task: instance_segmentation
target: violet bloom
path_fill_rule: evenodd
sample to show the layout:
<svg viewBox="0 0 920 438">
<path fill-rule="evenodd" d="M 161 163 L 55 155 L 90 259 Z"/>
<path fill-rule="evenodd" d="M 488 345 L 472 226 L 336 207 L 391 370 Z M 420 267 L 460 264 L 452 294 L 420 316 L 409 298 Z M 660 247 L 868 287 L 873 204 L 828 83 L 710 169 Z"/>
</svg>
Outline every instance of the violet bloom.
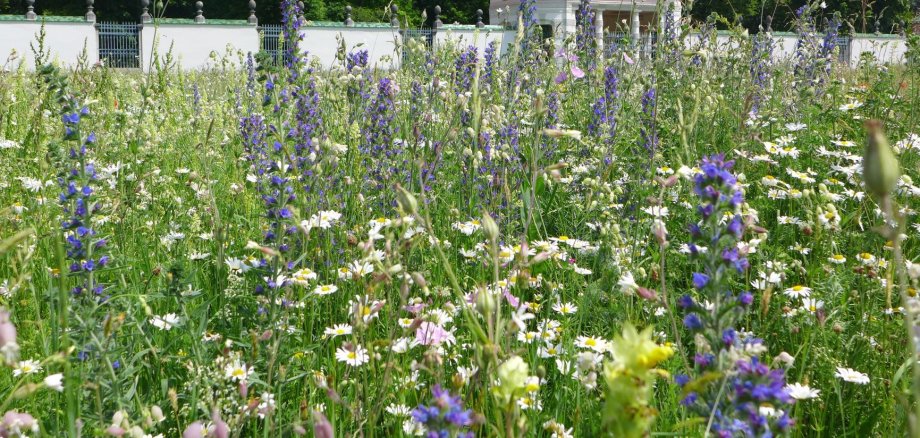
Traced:
<svg viewBox="0 0 920 438">
<path fill-rule="evenodd" d="M 497 53 L 498 47 L 498 41 L 492 39 L 484 50 L 484 67 L 481 73 L 481 84 L 484 86 L 490 86 L 492 83 L 493 74 L 496 63 L 498 59 Z"/>
<path fill-rule="evenodd" d="M 520 0 L 519 11 L 524 28 L 525 37 L 521 42 L 521 51 L 525 56 L 521 58 L 527 58 L 530 53 L 539 43 L 542 33 L 537 20 L 537 4 L 536 0 Z"/>
<path fill-rule="evenodd" d="M 772 56 L 775 44 L 771 33 L 767 31 L 762 31 L 753 37 L 753 46 L 750 64 L 750 74 L 754 90 L 752 97 L 752 105 L 750 113 L 753 117 L 759 114 L 760 108 L 770 91 L 773 69 L 772 60 Z"/>
<path fill-rule="evenodd" d="M 467 437 L 471 438 L 475 435 L 467 429 L 473 424 L 473 414 L 471 410 L 465 410 L 460 396 L 453 396 L 448 391 L 443 389 L 438 385 L 433 385 L 432 390 L 432 397 L 430 405 L 421 404 L 410 413 L 416 421 L 425 425 L 431 437 Z"/>
<path fill-rule="evenodd" d="M 465 93 L 471 91 L 473 81 L 475 74 L 475 68 L 478 63 L 478 48 L 470 44 L 458 54 L 454 67 L 454 82 L 457 94 Z"/>
<path fill-rule="evenodd" d="M 93 218 L 102 208 L 102 203 L 98 196 L 95 187 L 99 179 L 94 164 L 91 160 L 90 149 L 96 145 L 97 137 L 94 132 L 85 132 L 84 122 L 90 119 L 90 109 L 72 95 L 66 94 L 66 90 L 60 90 L 64 95 L 60 98 L 62 117 L 65 129 L 63 133 L 67 152 L 58 162 L 58 184 L 61 190 L 58 200 L 63 210 L 65 218 L 61 223 L 61 228 L 64 233 L 65 252 L 70 272 L 78 281 L 71 291 L 76 296 L 89 296 L 101 302 L 108 298 L 102 295 L 105 286 L 98 280 L 95 271 L 106 266 L 111 261 L 106 253 L 106 239 L 99 236 L 93 226 Z"/>
<path fill-rule="evenodd" d="M 582 62 L 580 65 L 584 67 L 587 71 L 592 71 L 596 68 L 598 53 L 596 18 L 596 11 L 590 6 L 590 0 L 581 0 L 576 11 L 576 36 L 575 40 L 577 53 L 581 55 Z"/>
<path fill-rule="evenodd" d="M 699 290 L 704 288 L 708 284 L 709 280 L 709 276 L 705 274 L 701 273 L 692 273 L 692 281 L 695 288 Z"/>
<path fill-rule="evenodd" d="M 640 128 L 640 146 L 646 150 L 650 158 L 654 156 L 657 151 L 658 144 L 657 125 L 657 97 L 656 88 L 653 86 L 646 91 L 641 100 L 642 106 L 642 113 L 640 117 L 642 124 Z"/>
<path fill-rule="evenodd" d="M 785 379 L 781 370 L 773 371 L 749 352 L 758 350 L 752 347 L 761 343 L 759 339 L 744 336 L 734 328 L 748 310 L 754 298 L 749 292 L 735 293 L 731 291 L 731 277 L 742 273 L 750 266 L 745 253 L 737 246 L 745 230 L 746 222 L 737 212 L 745 200 L 732 171 L 734 163 L 717 154 L 703 159 L 699 166 L 702 172 L 695 177 L 694 193 L 698 196 L 700 220 L 690 226 L 692 241 L 709 247 L 708 255 L 693 250 L 691 257 L 702 261 L 701 272 L 692 273 L 692 285 L 708 304 L 698 306 L 690 295 L 679 298 L 678 305 L 688 311 L 684 319 L 684 326 L 694 333 L 698 348 L 693 357 L 693 365 L 699 378 L 715 371 L 730 376 L 731 390 L 724 394 L 717 386 L 700 379 L 694 381 L 684 377 L 679 382 L 683 386 L 693 382 L 697 384 L 694 392 L 686 396 L 680 403 L 702 416 L 713 418 L 712 430 L 719 436 L 773 436 L 788 429 L 792 424 L 787 412 L 791 399 L 785 392 Z M 761 412 L 760 406 L 772 406 L 772 413 Z M 727 224 L 720 221 L 728 214 L 732 215 Z"/>
</svg>

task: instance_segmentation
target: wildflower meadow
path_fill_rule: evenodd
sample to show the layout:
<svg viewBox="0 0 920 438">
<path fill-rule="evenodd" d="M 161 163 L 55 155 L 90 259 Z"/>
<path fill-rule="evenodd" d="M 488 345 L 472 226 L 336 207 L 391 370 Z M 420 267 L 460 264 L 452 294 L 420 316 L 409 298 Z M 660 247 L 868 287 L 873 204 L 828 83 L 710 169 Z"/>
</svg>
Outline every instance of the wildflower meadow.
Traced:
<svg viewBox="0 0 920 438">
<path fill-rule="evenodd" d="M 920 267 L 920 36 L 909 36 L 905 65 L 884 65 L 867 56 L 852 66 L 837 63 L 839 18 L 815 3 L 796 11 L 799 38 L 793 57 L 776 62 L 770 31 L 750 34 L 725 22 L 730 44 L 716 44 L 716 16 L 709 21 L 667 20 L 652 53 L 642 53 L 627 38 L 615 45 L 598 42 L 590 1 L 581 0 L 577 32 L 562 39 L 544 39 L 533 0 L 520 2 L 516 40 L 506 48 L 458 42 L 433 48 L 422 39 L 404 39 L 398 69 L 371 66 L 366 48 L 340 45 L 335 67 L 312 61 L 296 2 L 283 0 L 281 53 L 230 53 L 208 70 L 179 70 L 164 46 L 148 72 L 84 64 L 62 69 L 35 43 L 34 65 L 6 66 L 0 74 L 0 355 L 0 437 L 409 437 L 648 437 L 652 436 L 813 437 L 920 436 L 920 369 L 917 365 Z"/>
</svg>

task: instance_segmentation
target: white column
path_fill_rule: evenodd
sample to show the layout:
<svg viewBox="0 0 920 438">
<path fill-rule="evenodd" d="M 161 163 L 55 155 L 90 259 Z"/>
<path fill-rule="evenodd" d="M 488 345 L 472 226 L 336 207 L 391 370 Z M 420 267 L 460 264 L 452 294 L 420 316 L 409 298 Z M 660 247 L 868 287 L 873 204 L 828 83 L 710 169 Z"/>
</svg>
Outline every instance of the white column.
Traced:
<svg viewBox="0 0 920 438">
<path fill-rule="evenodd" d="M 595 16 L 596 38 L 599 56 L 603 57 L 604 49 L 604 25 L 603 10 L 599 10 L 595 9 Z"/>
<path fill-rule="evenodd" d="M 673 21 L 675 24 L 675 33 L 680 37 L 680 23 L 682 12 L 682 4 L 681 0 L 672 0 L 673 4 Z"/>
</svg>

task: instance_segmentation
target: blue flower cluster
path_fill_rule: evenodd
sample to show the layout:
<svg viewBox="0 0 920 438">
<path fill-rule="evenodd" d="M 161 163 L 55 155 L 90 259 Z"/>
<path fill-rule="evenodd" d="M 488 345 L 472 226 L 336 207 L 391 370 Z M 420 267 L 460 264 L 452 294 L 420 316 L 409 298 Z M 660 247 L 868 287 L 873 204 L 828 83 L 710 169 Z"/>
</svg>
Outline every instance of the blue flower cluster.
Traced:
<svg viewBox="0 0 920 438">
<path fill-rule="evenodd" d="M 815 23 L 811 8 L 807 4 L 796 10 L 796 28 L 799 37 L 797 41 L 793 59 L 794 68 L 793 72 L 796 79 L 794 83 L 797 90 L 804 90 L 816 84 L 823 69 L 820 60 L 820 43 L 817 39 Z"/>
<path fill-rule="evenodd" d="M 356 67 L 363 69 L 367 67 L 369 60 L 369 52 L 366 50 L 359 50 L 350 52 L 346 56 L 346 71 L 352 73 Z"/>
<path fill-rule="evenodd" d="M 346 89 L 346 96 L 350 106 L 349 111 L 349 124 L 354 123 L 364 117 L 363 111 L 366 103 L 372 99 L 372 86 L 371 73 L 368 68 L 369 55 L 367 50 L 357 50 L 349 52 L 345 56 L 345 63 L 346 71 L 355 78 L 348 82 Z"/>
<path fill-rule="evenodd" d="M 471 91 L 475 73 L 475 67 L 478 60 L 478 47 L 470 45 L 459 53 L 455 62 L 455 75 L 454 82 L 457 94 L 461 94 Z"/>
<path fill-rule="evenodd" d="M 576 11 L 576 50 L 584 70 L 589 72 L 594 70 L 597 64 L 598 49 L 597 38 L 597 28 L 595 23 L 596 11 L 590 6 L 590 0 L 581 0 Z"/>
<path fill-rule="evenodd" d="M 537 21 L 537 4 L 536 0 L 520 0 L 518 11 L 520 15 L 524 37 L 521 42 L 520 47 L 520 52 L 521 56 L 518 57 L 518 67 L 522 67 L 527 64 L 533 64 L 536 60 L 540 47 L 540 43 L 542 39 L 542 30 Z"/>
<path fill-rule="evenodd" d="M 656 89 L 653 85 L 643 95 L 641 99 L 642 113 L 640 117 L 642 121 L 640 129 L 640 146 L 646 150 L 649 157 L 653 157 L 657 151 L 659 141 L 657 131 L 657 94 Z"/>
<path fill-rule="evenodd" d="M 263 84 L 263 105 L 272 110 L 268 116 L 252 113 L 240 121 L 240 130 L 246 154 L 255 172 L 257 189 L 264 206 L 262 245 L 277 252 L 270 258 L 262 258 L 254 267 L 264 277 L 254 288 L 255 294 L 268 297 L 270 307 L 279 301 L 283 306 L 286 301 L 279 296 L 279 291 L 289 283 L 290 272 L 298 267 L 291 256 L 302 244 L 297 221 L 297 203 L 300 193 L 320 197 L 327 181 L 313 177 L 314 165 L 322 160 L 318 143 L 315 139 L 320 136 L 321 116 L 319 112 L 319 97 L 312 76 L 302 77 L 304 73 L 312 73 L 305 65 L 300 49 L 302 13 L 296 1 L 286 0 L 281 3 L 284 38 L 284 69 L 268 70 L 260 79 Z M 259 308 L 260 313 L 266 312 L 267 308 Z"/>
<path fill-rule="evenodd" d="M 432 400 L 430 406 L 420 405 L 411 412 L 413 419 L 426 426 L 428 438 L 471 438 L 475 436 L 473 432 L 467 429 L 473 424 L 473 414 L 471 410 L 465 410 L 460 396 L 453 396 L 446 390 L 442 389 L 438 384 L 432 388 Z"/>
<path fill-rule="evenodd" d="M 393 140 L 398 128 L 392 123 L 395 112 L 393 98 L 396 94 L 395 84 L 391 79 L 384 77 L 379 80 L 375 97 L 370 101 L 365 110 L 365 121 L 362 134 L 361 150 L 367 157 L 366 167 L 369 171 L 370 185 L 380 194 L 398 182 L 405 184 L 403 177 L 403 164 L 401 156 L 401 150 Z"/>
<path fill-rule="evenodd" d="M 724 375 L 726 392 L 714 387 L 703 379 L 692 386 L 690 376 L 680 375 L 675 379 L 684 390 L 683 404 L 700 413 L 714 418 L 713 429 L 719 436 L 772 436 L 773 431 L 786 431 L 793 423 L 783 408 L 793 401 L 785 390 L 785 373 L 781 370 L 772 370 L 753 355 L 739 352 L 764 350 L 761 340 L 738 332 L 735 328 L 736 324 L 753 303 L 754 297 L 750 292 L 733 293 L 729 288 L 733 276 L 744 273 L 749 267 L 748 259 L 738 244 L 746 228 L 744 219 L 737 213 L 744 201 L 743 193 L 739 190 L 737 179 L 731 170 L 734 163 L 718 154 L 702 159 L 693 190 L 701 202 L 697 209 L 702 221 L 688 226 L 692 240 L 689 246 L 691 255 L 702 262 L 703 270 L 691 275 L 692 287 L 707 301 L 704 305 L 688 294 L 681 297 L 676 304 L 685 311 L 684 326 L 696 335 L 697 350 L 693 358 L 694 367 L 699 376 Z"/>
<path fill-rule="evenodd" d="M 79 277 L 78 284 L 72 289 L 73 295 L 83 295 L 88 291 L 101 300 L 106 299 L 103 295 L 104 286 L 96 281 L 94 273 L 109 264 L 110 258 L 105 252 L 107 240 L 99 237 L 93 227 L 92 217 L 100 210 L 101 205 L 96 199 L 94 186 L 98 179 L 94 164 L 88 157 L 88 148 L 96 144 L 96 135 L 92 131 L 85 135 L 81 129 L 81 122 L 90 116 L 90 110 L 71 95 L 63 99 L 62 114 L 65 142 L 70 145 L 58 177 L 58 182 L 61 189 L 59 200 L 65 215 L 60 227 L 64 231 L 66 246 L 66 256 L 69 262 L 69 270 L 72 275 Z"/>
<path fill-rule="evenodd" d="M 284 44 L 283 47 L 283 57 L 286 68 L 290 74 L 289 79 L 290 83 L 294 83 L 298 81 L 304 62 L 304 58 L 300 49 L 301 43 L 303 36 L 300 32 L 303 22 L 303 11 L 298 2 L 287 0 L 281 1 L 281 10 L 282 14 L 281 21 Z"/>
<path fill-rule="evenodd" d="M 832 73 L 837 53 L 839 30 L 841 23 L 839 13 L 835 13 L 827 23 L 824 37 L 817 55 L 817 61 L 821 66 L 822 71 L 818 78 L 815 91 L 818 96 L 824 93 L 824 85 Z"/>
<path fill-rule="evenodd" d="M 713 43 L 713 38 L 716 28 L 714 21 L 714 17 L 710 16 L 701 26 L 699 31 L 700 33 L 697 53 L 693 55 L 690 61 L 690 65 L 697 67 L 702 66 L 704 59 L 702 52 L 711 51 Z"/>
<path fill-rule="evenodd" d="M 754 92 L 752 98 L 752 106 L 750 112 L 751 116 L 759 114 L 760 107 L 766 96 L 770 91 L 770 86 L 772 74 L 772 56 L 775 44 L 771 32 L 763 31 L 753 37 L 753 46 L 750 64 L 750 73 L 754 87 Z"/>
<path fill-rule="evenodd" d="M 481 84 L 484 86 L 489 86 L 492 84 L 493 72 L 498 59 L 497 53 L 498 47 L 498 41 L 492 39 L 484 50 L 484 67 L 481 76 Z"/>
<path fill-rule="evenodd" d="M 595 136 L 607 136 L 608 151 L 605 155 L 605 160 L 608 165 L 612 157 L 612 149 L 617 127 L 616 113 L 619 107 L 619 77 L 617 69 L 613 66 L 607 66 L 604 72 L 605 83 L 604 88 L 604 95 L 600 97 L 592 106 L 592 114 L 588 126 L 588 133 Z"/>
</svg>

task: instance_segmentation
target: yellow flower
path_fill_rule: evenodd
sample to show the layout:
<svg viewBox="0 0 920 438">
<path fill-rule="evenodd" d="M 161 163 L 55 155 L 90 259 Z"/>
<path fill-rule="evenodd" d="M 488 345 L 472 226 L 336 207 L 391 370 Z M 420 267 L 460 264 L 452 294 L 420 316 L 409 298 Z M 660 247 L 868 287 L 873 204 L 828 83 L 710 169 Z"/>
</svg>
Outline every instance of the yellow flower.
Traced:
<svg viewBox="0 0 920 438">
<path fill-rule="evenodd" d="M 635 368 L 637 365 L 646 369 L 654 368 L 674 354 L 674 349 L 669 345 L 659 345 L 652 340 L 653 332 L 652 327 L 648 327 L 640 333 L 631 325 L 626 325 L 621 333 L 610 345 L 617 363 L 628 369 Z"/>
<path fill-rule="evenodd" d="M 497 398 L 504 403 L 508 403 L 512 398 L 516 396 L 526 387 L 529 374 L 529 366 L 520 356 L 513 356 L 500 365 L 497 370 L 498 378 L 498 385 L 493 387 L 492 389 Z"/>
</svg>

